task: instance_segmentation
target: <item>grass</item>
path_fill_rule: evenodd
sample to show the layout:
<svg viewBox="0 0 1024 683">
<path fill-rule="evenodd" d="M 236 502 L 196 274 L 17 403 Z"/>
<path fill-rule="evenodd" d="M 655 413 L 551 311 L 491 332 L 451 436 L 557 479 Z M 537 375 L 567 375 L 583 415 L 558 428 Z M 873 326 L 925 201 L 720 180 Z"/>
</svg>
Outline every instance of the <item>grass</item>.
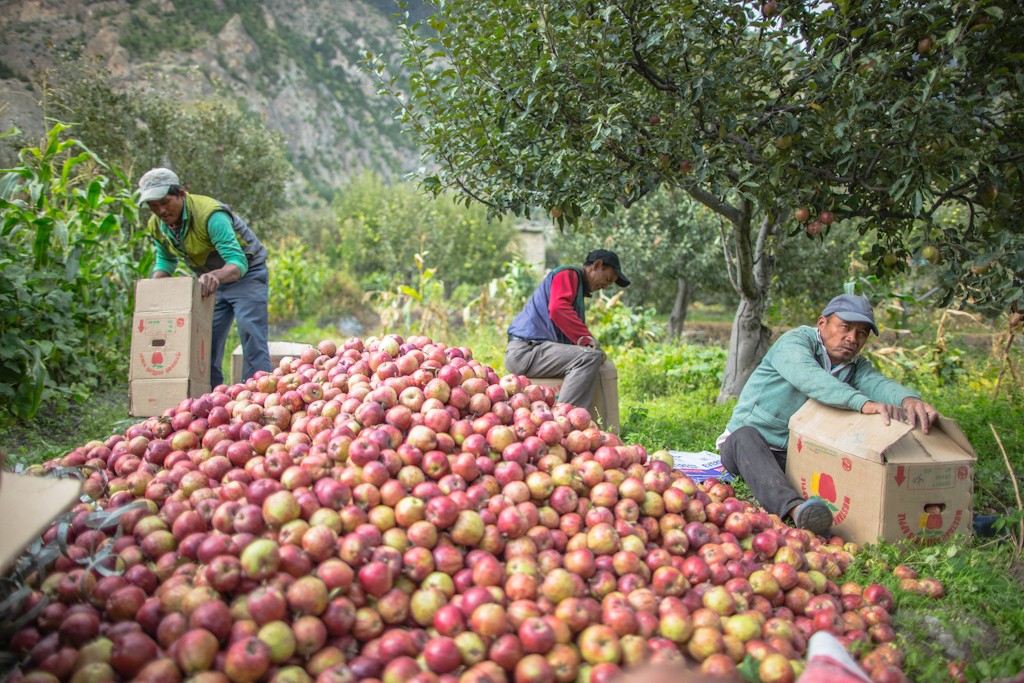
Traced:
<svg viewBox="0 0 1024 683">
<path fill-rule="evenodd" d="M 897 599 L 894 620 L 898 643 L 907 655 L 905 670 L 912 681 L 949 680 L 948 662 L 961 662 L 969 682 L 1010 676 L 1024 669 L 1024 585 L 1024 564 L 1014 542 L 1012 523 L 995 538 L 977 538 L 938 546 L 918 547 L 890 544 L 868 545 L 842 579 L 889 585 Z M 619 370 L 622 434 L 626 443 L 638 443 L 649 449 L 714 450 L 714 442 L 730 416 L 732 403 L 718 404 L 717 398 L 725 352 L 722 348 L 685 345 L 653 344 L 641 350 L 610 350 Z M 1005 380 L 999 398 L 993 397 L 997 365 L 978 348 L 956 348 L 959 371 L 950 374 L 949 367 L 927 364 L 928 351 L 906 341 L 902 365 L 886 365 L 886 371 L 913 386 L 944 413 L 955 418 L 977 451 L 975 512 L 1012 516 L 1017 507 L 1013 482 L 991 430 L 995 428 L 1016 474 L 1024 469 L 1024 391 Z M 44 414 L 26 426 L 0 428 L 0 447 L 19 462 L 37 462 L 57 456 L 89 440 L 105 438 L 126 428 L 127 391 L 101 395 L 83 406 L 70 406 Z M 503 372 L 503 331 L 484 326 L 434 337 L 453 345 L 469 346 L 481 362 Z M 911 565 L 923 576 L 938 578 L 947 591 L 942 599 L 927 598 L 900 591 L 891 569 L 899 564 Z M 286 340 L 316 342 L 323 338 L 342 339 L 344 335 L 311 324 L 289 332 Z M 736 495 L 749 497 L 749 489 L 739 480 Z M 228 351 L 238 342 L 231 339 Z"/>
</svg>

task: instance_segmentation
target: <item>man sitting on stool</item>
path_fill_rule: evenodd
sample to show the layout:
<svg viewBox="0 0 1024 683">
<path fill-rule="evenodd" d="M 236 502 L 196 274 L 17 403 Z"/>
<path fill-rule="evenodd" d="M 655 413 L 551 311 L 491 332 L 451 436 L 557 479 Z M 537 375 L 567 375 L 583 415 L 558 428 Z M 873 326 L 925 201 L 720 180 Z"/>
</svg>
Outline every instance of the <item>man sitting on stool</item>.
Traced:
<svg viewBox="0 0 1024 683">
<path fill-rule="evenodd" d="M 613 251 L 595 250 L 588 255 L 582 268 L 562 265 L 548 273 L 508 328 L 508 342 L 504 359 L 507 372 L 534 377 L 564 377 L 558 400 L 589 410 L 606 356 L 585 323 L 585 297 L 614 283 L 625 288 L 630 282 L 622 273 L 618 257 Z"/>
</svg>

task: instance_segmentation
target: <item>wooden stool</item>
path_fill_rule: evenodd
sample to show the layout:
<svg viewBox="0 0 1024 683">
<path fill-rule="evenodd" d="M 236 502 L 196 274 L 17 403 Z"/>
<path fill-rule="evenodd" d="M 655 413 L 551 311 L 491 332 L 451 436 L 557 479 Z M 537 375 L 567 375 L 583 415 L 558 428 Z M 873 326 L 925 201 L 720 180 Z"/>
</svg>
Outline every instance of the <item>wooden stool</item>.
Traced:
<svg viewBox="0 0 1024 683">
<path fill-rule="evenodd" d="M 589 409 L 593 420 L 599 424 L 603 430 L 617 434 L 620 430 L 617 383 L 617 370 L 611 361 L 606 360 L 601 367 L 598 381 L 595 387 L 592 403 Z M 531 383 L 555 388 L 556 396 L 564 380 L 560 377 L 554 378 L 528 377 Z"/>
</svg>

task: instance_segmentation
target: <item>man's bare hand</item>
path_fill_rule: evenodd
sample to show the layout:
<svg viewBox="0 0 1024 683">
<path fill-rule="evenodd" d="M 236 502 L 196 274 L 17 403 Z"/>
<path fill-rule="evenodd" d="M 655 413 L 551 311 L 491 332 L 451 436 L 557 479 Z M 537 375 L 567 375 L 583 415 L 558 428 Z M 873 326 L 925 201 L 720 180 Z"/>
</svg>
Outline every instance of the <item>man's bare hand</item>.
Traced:
<svg viewBox="0 0 1024 683">
<path fill-rule="evenodd" d="M 902 409 L 906 416 L 907 423 L 913 428 L 920 427 L 923 433 L 927 434 L 931 426 L 937 421 L 939 414 L 936 408 L 918 398 L 912 397 L 907 397 L 902 403 Z"/>
<path fill-rule="evenodd" d="M 221 283 L 220 279 L 212 273 L 205 273 L 199 276 L 199 281 L 202 291 L 202 297 L 205 298 L 214 293 L 219 287 Z"/>
<path fill-rule="evenodd" d="M 920 428 L 925 435 L 938 418 L 939 413 L 934 407 L 918 398 L 908 397 L 899 406 L 872 401 L 865 403 L 860 412 L 864 414 L 881 414 L 884 425 L 889 425 L 893 419 L 907 423 L 912 428 Z"/>
<path fill-rule="evenodd" d="M 882 416 L 883 422 L 887 427 L 893 419 L 904 421 L 905 417 L 903 409 L 898 406 L 872 401 L 868 401 L 862 407 L 860 412 L 863 414 L 878 414 Z"/>
</svg>

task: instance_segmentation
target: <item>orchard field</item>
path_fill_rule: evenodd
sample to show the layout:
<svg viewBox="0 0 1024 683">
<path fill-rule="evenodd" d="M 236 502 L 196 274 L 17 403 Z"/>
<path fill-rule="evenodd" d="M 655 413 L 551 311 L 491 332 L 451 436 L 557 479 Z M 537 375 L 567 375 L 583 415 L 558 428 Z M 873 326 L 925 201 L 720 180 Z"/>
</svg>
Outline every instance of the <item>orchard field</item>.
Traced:
<svg viewBox="0 0 1024 683">
<path fill-rule="evenodd" d="M 1014 0 L 921 0 L 914 3 L 667 0 L 655 3 L 487 3 L 447 0 L 425 21 L 398 24 L 401 55 L 364 54 L 363 67 L 424 163 L 406 179 L 353 175 L 336 188 L 302 186 L 284 138 L 231 100 L 190 104 L 172 92 L 127 92 L 101 69 L 62 67 L 40 73 L 39 98 L 57 118 L 0 173 L 0 444 L 10 468 L 83 480 L 84 500 L 52 524 L 0 581 L 0 666 L 9 681 L 516 683 L 604 683 L 652 661 L 760 683 L 787 683 L 799 677 L 812 633 L 832 632 L 876 681 L 1023 681 L 1024 672 L 1024 513 L 1018 477 L 1024 470 L 1024 378 L 1021 357 L 1024 290 L 1024 59 L 1006 46 L 1024 45 L 1024 8 Z M 825 302 L 846 287 L 873 301 L 882 333 L 864 351 L 876 365 L 958 421 L 977 452 L 974 505 L 980 534 L 935 545 L 851 544 L 795 530 L 755 507 L 743 482 L 697 484 L 669 467 L 664 450 L 711 451 L 747 376 L 782 329 L 814 321 Z M 134 188 L 146 168 L 175 167 L 189 191 L 215 196 L 239 211 L 269 248 L 271 338 L 314 345 L 267 373 L 183 402 L 161 417 L 130 419 L 124 394 L 135 282 L 151 273 L 155 253 Z M 593 248 L 615 249 L 634 284 L 589 301 L 586 321 L 619 368 L 621 435 L 610 434 L 544 389 L 503 371 L 504 331 L 548 267 L 578 263 Z M 546 253 L 530 264 L 519 254 L 519 231 L 543 233 Z M 160 131 L 188 130 L 187 144 L 163 145 Z"/>
</svg>

